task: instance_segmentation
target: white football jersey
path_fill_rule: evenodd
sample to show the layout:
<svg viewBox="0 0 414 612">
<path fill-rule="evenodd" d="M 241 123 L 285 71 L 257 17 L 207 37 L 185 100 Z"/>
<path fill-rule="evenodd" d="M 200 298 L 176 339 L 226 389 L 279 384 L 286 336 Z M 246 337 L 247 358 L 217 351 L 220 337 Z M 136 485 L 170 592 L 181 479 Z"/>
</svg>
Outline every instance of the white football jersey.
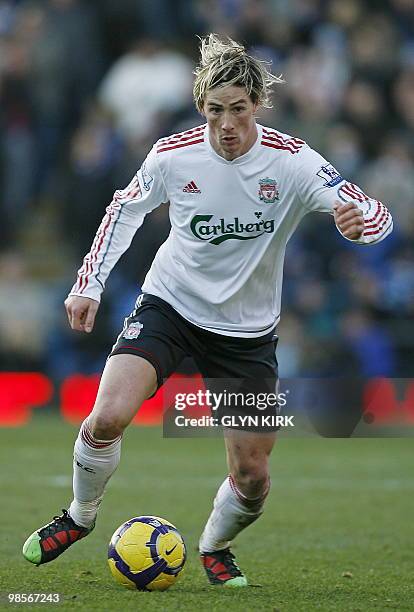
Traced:
<svg viewBox="0 0 414 612">
<path fill-rule="evenodd" d="M 227 161 L 216 153 L 210 144 L 207 124 L 158 140 L 140 169 L 126 188 L 116 192 L 96 235 L 90 251 L 86 256 L 70 294 L 92 298 L 98 302 L 109 273 L 123 252 L 128 248 L 135 233 L 142 224 L 146 214 L 162 203 L 169 201 L 171 230 L 168 238 L 159 249 L 142 287 L 143 291 L 162 298 L 187 320 L 200 327 L 219 334 L 244 337 L 259 337 L 273 329 L 280 317 L 283 266 L 286 244 L 302 218 L 310 211 L 333 213 L 334 201 L 355 201 L 364 212 L 365 230 L 358 244 L 372 244 L 378 242 L 392 231 L 392 217 L 383 204 L 369 197 L 357 186 L 346 181 L 329 163 L 302 140 L 259 125 L 257 141 L 247 153 L 231 161 Z"/>
</svg>

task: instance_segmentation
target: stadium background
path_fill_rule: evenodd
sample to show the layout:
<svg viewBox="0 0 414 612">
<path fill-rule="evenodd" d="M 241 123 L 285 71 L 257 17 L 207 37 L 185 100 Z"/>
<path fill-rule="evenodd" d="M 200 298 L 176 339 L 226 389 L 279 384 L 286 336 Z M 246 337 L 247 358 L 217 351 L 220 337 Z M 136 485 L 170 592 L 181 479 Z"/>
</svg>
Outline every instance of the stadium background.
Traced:
<svg viewBox="0 0 414 612">
<path fill-rule="evenodd" d="M 157 249 L 169 231 L 168 208 L 159 208 L 147 220 L 109 280 L 93 336 L 71 333 L 61 306 L 115 189 L 127 184 L 156 138 L 199 124 L 204 120 L 194 112 L 191 96 L 192 68 L 197 58 L 198 34 L 216 31 L 243 41 L 254 53 L 273 61 L 274 71 L 284 76 L 287 84 L 276 87 L 273 110 L 259 113 L 261 122 L 304 139 L 341 170 L 344 176 L 387 204 L 395 217 L 394 235 L 374 248 L 357 247 L 341 239 L 327 215 L 313 214 L 306 217 L 289 245 L 286 261 L 278 355 L 281 376 L 350 375 L 403 377 L 412 375 L 414 344 L 410 321 L 414 308 L 414 3 L 410 0 L 375 1 L 335 0 L 215 0 L 193 1 L 143 0 L 101 1 L 62 0 L 22 1 L 0 0 L 0 368 L 4 371 L 40 371 L 59 382 L 74 372 L 99 373 L 125 314 L 130 311 L 139 287 Z"/>
</svg>

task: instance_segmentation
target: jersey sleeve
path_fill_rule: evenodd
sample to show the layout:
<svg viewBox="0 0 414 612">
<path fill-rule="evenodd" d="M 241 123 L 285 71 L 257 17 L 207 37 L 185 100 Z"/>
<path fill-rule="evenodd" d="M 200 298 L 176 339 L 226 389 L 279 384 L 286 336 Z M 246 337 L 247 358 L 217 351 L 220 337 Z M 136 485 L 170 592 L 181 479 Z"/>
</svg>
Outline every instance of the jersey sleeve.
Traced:
<svg viewBox="0 0 414 612">
<path fill-rule="evenodd" d="M 162 203 L 168 201 L 168 197 L 158 164 L 156 150 L 154 146 L 143 164 L 126 188 L 115 191 L 112 201 L 106 209 L 106 213 L 99 227 L 89 252 L 84 258 L 82 266 L 78 272 L 77 279 L 69 294 L 90 298 L 99 301 L 107 279 L 111 271 L 121 256 L 129 247 L 136 232 L 143 222 L 146 215 Z"/>
<path fill-rule="evenodd" d="M 303 205 L 308 212 L 316 211 L 334 214 L 333 208 L 336 201 L 344 203 L 355 202 L 362 211 L 364 219 L 364 230 L 362 235 L 359 239 L 350 241 L 360 244 L 367 245 L 379 242 L 392 232 L 393 226 L 392 216 L 385 205 L 377 200 L 368 196 L 361 188 L 354 184 L 345 180 L 331 164 L 315 151 L 306 145 L 298 154 L 298 165 L 296 171 L 296 183 L 298 195 Z M 337 229 L 344 238 L 348 239 Z"/>
</svg>

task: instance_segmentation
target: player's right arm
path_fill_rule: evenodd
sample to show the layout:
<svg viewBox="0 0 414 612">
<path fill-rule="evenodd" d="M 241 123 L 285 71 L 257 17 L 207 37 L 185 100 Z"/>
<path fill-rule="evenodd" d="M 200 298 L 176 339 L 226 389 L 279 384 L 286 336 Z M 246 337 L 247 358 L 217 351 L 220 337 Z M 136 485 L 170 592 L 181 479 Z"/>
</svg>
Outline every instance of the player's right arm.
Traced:
<svg viewBox="0 0 414 612">
<path fill-rule="evenodd" d="M 69 322 L 72 329 L 89 333 L 91 332 L 94 326 L 95 319 L 99 306 L 99 302 L 91 298 L 69 295 L 64 302 Z"/>
<path fill-rule="evenodd" d="M 155 147 L 154 146 L 140 169 L 126 188 L 116 191 L 96 234 L 90 250 L 84 259 L 81 267 L 78 272 L 77 279 L 65 302 L 65 306 L 70 324 L 73 329 L 81 331 L 91 331 L 100 302 L 100 297 L 109 274 L 121 256 L 128 248 L 137 230 L 142 224 L 147 213 L 154 209 L 162 203 L 168 201 L 168 198 L 157 160 Z"/>
</svg>

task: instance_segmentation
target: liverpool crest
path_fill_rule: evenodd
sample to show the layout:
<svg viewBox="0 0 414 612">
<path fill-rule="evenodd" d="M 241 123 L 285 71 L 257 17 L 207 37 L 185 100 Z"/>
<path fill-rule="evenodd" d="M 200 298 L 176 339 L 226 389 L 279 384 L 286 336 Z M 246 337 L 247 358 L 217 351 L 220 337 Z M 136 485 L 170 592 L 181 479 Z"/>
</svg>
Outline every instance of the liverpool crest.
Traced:
<svg viewBox="0 0 414 612">
<path fill-rule="evenodd" d="M 271 204 L 278 200 L 279 200 L 279 191 L 277 183 L 275 180 L 268 177 L 259 180 L 259 190 L 258 194 L 261 201 Z"/>
<path fill-rule="evenodd" d="M 142 328 L 143 330 L 143 326 L 144 325 L 139 322 L 132 322 L 123 334 L 122 337 L 129 340 L 136 339 L 140 335 Z"/>
</svg>

